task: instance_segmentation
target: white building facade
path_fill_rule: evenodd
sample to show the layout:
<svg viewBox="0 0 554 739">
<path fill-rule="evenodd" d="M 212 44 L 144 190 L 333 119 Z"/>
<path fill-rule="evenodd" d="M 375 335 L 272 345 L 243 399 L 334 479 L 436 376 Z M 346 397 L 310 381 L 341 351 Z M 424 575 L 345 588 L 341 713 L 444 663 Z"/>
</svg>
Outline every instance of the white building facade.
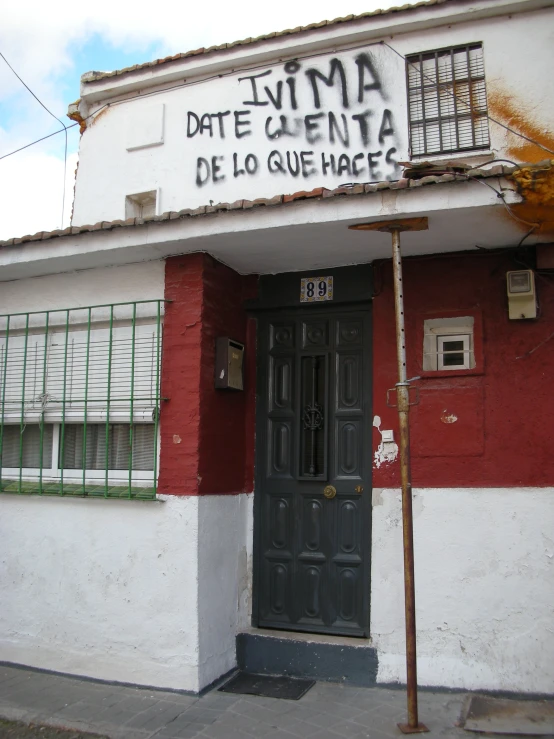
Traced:
<svg viewBox="0 0 554 739">
<path fill-rule="evenodd" d="M 551 0 L 434 0 L 409 8 L 379 12 L 185 54 L 121 71 L 83 75 L 80 101 L 69 112 L 82 128 L 72 227 L 63 232 L 42 233 L 1 243 L 2 571 L 1 660 L 93 678 L 198 692 L 232 670 L 259 660 L 272 672 L 275 642 L 303 654 L 307 644 L 362 650 L 352 682 L 405 683 L 402 538 L 396 417 L 385 392 L 397 382 L 389 234 L 348 230 L 352 225 L 408 218 L 428 218 L 429 229 L 404 235 L 409 376 L 417 376 L 421 400 L 412 415 L 414 508 L 419 680 L 422 685 L 549 694 L 554 681 L 551 628 L 554 605 L 554 478 L 549 381 L 554 366 L 550 337 L 554 323 L 552 186 L 554 92 L 549 74 L 554 46 Z M 244 348 L 243 390 L 222 390 L 214 385 L 216 339 L 223 336 Z M 509 318 L 506 273 L 522 274 L 540 310 L 522 320 Z M 339 679 L 333 670 L 317 678 Z M 290 674 L 309 674 L 301 664 Z"/>
</svg>

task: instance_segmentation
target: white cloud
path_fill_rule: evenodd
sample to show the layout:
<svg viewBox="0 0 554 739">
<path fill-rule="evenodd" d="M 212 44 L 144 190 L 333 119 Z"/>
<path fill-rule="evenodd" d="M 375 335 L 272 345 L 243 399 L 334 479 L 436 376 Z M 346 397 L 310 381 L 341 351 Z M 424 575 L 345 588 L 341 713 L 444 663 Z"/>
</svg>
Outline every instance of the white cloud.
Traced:
<svg viewBox="0 0 554 739">
<path fill-rule="evenodd" d="M 2 213 L 0 219 L 0 240 L 12 237 L 60 228 L 62 211 L 63 179 L 64 160 L 46 153 L 41 153 L 23 154 L 6 159 L 1 163 L 2 189 L 1 199 L 2 205 Z M 69 155 L 67 163 L 64 225 L 68 226 L 71 213 L 77 156 L 76 153 Z"/>
<path fill-rule="evenodd" d="M 93 3 L 77 3 L 72 0 L 28 0 L 21 3 L 11 3 L 3 10 L 0 31 L 0 49 L 24 80 L 55 115 L 65 121 L 64 77 L 75 69 L 71 51 L 97 34 L 119 49 L 136 54 L 136 63 L 145 62 L 144 50 L 155 45 L 159 56 L 275 31 L 345 15 L 395 5 L 394 0 L 346 0 L 339 6 L 335 0 L 285 0 L 272 4 L 251 0 L 244 0 L 239 4 L 221 0 L 194 4 L 189 0 L 127 1 L 97 0 Z M 58 227 L 60 218 L 63 158 L 63 135 L 58 135 L 40 145 L 0 161 L 0 238 Z M 59 128 L 59 124 L 48 115 L 29 94 L 0 59 L 0 103 L 4 129 L 0 129 L 0 154 L 12 150 Z M 72 172 L 68 196 L 73 194 Z M 78 141 L 74 129 L 70 137 L 73 142 Z M 78 98 L 79 90 L 75 89 L 73 98 Z"/>
</svg>

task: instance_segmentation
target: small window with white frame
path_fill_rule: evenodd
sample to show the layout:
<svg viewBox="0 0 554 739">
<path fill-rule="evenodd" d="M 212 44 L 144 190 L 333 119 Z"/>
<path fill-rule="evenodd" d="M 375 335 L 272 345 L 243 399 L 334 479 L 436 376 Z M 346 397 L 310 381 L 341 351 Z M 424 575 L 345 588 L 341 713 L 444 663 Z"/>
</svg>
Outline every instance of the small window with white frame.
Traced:
<svg viewBox="0 0 554 739">
<path fill-rule="evenodd" d="M 474 347 L 474 317 L 459 317 L 431 319 L 424 321 L 423 364 L 423 371 L 445 371 L 474 369 L 476 365 Z"/>
</svg>

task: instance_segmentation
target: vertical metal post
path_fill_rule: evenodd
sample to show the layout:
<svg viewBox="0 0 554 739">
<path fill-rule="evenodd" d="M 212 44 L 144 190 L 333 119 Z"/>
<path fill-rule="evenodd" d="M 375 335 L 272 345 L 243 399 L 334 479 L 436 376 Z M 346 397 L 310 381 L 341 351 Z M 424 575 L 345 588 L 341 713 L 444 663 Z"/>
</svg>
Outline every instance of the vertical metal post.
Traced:
<svg viewBox="0 0 554 739">
<path fill-rule="evenodd" d="M 21 407 L 20 424 L 19 453 L 19 472 L 18 493 L 22 493 L 23 456 L 24 449 L 23 442 L 23 436 L 25 428 L 25 399 L 27 356 L 29 332 L 29 314 L 26 314 L 25 333 L 24 341 L 23 360 L 22 385 Z"/>
<path fill-rule="evenodd" d="M 65 459 L 65 437 L 66 415 L 66 402 L 67 380 L 67 369 L 68 355 L 69 335 L 70 309 L 66 310 L 64 353 L 63 385 L 62 404 L 62 413 L 60 431 L 59 454 L 60 484 L 60 495 L 64 496 L 64 472 L 66 460 Z"/>
<path fill-rule="evenodd" d="M 2 397 L 1 406 L 0 429 L 0 492 L 2 489 L 2 478 L 3 456 L 4 429 L 5 425 L 5 412 L 6 390 L 8 383 L 7 379 L 8 361 L 8 349 L 10 329 L 10 317 L 8 314 L 6 321 L 5 335 L 6 339 L 4 349 L 2 380 Z"/>
<path fill-rule="evenodd" d="M 107 382 L 106 424 L 105 422 L 105 470 L 104 493 L 104 497 L 108 497 L 109 472 L 110 430 L 111 391 L 112 369 L 113 347 L 113 334 L 114 312 L 114 305 L 110 306 L 108 361 Z"/>
<path fill-rule="evenodd" d="M 44 336 L 43 373 L 41 410 L 40 425 L 40 440 L 39 463 L 39 494 L 43 494 L 43 471 L 44 449 L 44 437 L 45 415 L 47 404 L 47 370 L 48 348 L 49 316 L 49 312 L 46 310 L 45 319 Z M 51 461 L 50 467 L 53 466 Z"/>
<path fill-rule="evenodd" d="M 128 478 L 128 497 L 132 498 L 132 481 L 133 459 L 134 424 L 134 392 L 135 370 L 135 353 L 136 331 L 136 303 L 133 303 L 132 320 L 131 357 L 130 399 L 130 413 L 129 436 Z"/>
<path fill-rule="evenodd" d="M 157 300 L 156 335 L 156 375 L 155 398 L 154 425 L 154 454 L 153 477 L 153 495 L 155 496 L 157 492 L 158 455 L 158 436 L 160 412 L 160 359 L 161 337 L 161 302 Z"/>
<path fill-rule="evenodd" d="M 409 415 L 409 384 L 407 380 L 402 265 L 400 243 L 400 229 L 391 227 L 393 264 L 398 380 L 396 385 L 400 435 L 399 439 L 402 501 L 405 607 L 408 724 L 398 724 L 402 733 L 423 733 L 428 731 L 426 726 L 419 723 L 418 716 L 416 643 L 415 589 L 414 574 L 413 523 L 410 458 Z"/>
<path fill-rule="evenodd" d="M 85 372 L 84 403 L 84 419 L 83 428 L 82 451 L 82 491 L 83 495 L 87 495 L 86 480 L 86 475 L 88 458 L 87 449 L 87 433 L 88 411 L 89 368 L 90 362 L 91 319 L 91 314 L 92 310 L 89 306 L 87 320 L 87 344 L 86 349 Z"/>
</svg>

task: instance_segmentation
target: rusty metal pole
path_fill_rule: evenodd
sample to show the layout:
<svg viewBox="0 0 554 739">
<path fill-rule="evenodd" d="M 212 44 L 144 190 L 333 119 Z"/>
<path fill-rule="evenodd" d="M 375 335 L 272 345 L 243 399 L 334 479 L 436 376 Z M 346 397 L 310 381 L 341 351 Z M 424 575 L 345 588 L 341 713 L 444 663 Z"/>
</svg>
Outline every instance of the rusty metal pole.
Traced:
<svg viewBox="0 0 554 739">
<path fill-rule="evenodd" d="M 397 724 L 403 734 L 422 733 L 430 731 L 418 718 L 416 641 L 414 562 L 412 498 L 410 460 L 409 413 L 410 404 L 409 397 L 410 384 L 407 378 L 402 271 L 402 262 L 400 244 L 400 231 L 419 231 L 428 229 L 428 218 L 418 217 L 354 224 L 347 228 L 358 231 L 378 231 L 391 233 L 392 244 L 397 354 L 398 370 L 398 381 L 395 386 L 399 419 L 400 437 L 399 436 L 402 502 L 404 569 L 406 646 L 408 724 Z"/>
<path fill-rule="evenodd" d="M 409 412 L 409 383 L 407 379 L 402 264 L 400 244 L 400 228 L 391 227 L 393 264 L 398 380 L 396 387 L 400 434 L 399 441 L 402 501 L 405 608 L 407 686 L 407 701 L 408 723 L 398 725 L 402 733 L 423 733 L 428 731 L 426 726 L 419 723 L 418 714 L 415 597 L 412 499 L 410 457 Z"/>
</svg>

